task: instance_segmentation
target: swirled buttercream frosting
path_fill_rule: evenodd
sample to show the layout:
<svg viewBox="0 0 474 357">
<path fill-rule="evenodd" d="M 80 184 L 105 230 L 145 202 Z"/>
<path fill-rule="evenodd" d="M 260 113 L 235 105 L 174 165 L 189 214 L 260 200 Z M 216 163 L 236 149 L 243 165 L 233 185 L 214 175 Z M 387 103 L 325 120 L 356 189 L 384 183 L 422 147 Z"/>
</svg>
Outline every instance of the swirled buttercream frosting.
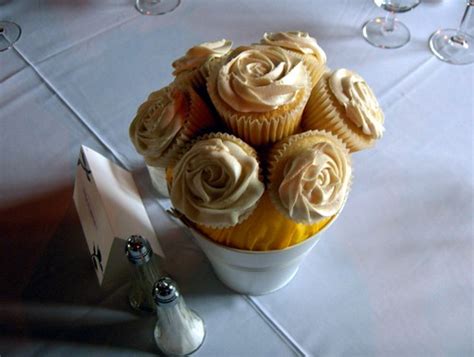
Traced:
<svg viewBox="0 0 474 357">
<path fill-rule="evenodd" d="M 351 168 L 347 151 L 342 143 L 338 142 L 336 138 L 331 136 L 331 140 L 322 136 L 320 140 L 311 139 L 305 146 L 304 142 L 306 133 L 301 135 L 303 144 L 296 142 L 295 145 L 302 145 L 283 162 L 282 179 L 278 186 L 278 199 L 279 203 L 289 217 L 296 221 L 306 223 L 313 223 L 324 217 L 329 217 L 337 213 L 341 208 L 348 192 L 351 176 Z"/>
<path fill-rule="evenodd" d="M 205 138 L 196 142 L 182 157 L 174 168 L 170 199 L 175 208 L 180 211 L 190 220 L 196 223 L 217 228 L 233 226 L 245 219 L 253 210 L 264 191 L 264 185 L 259 178 L 259 165 L 255 157 L 248 153 L 252 148 L 238 139 L 229 135 L 216 134 L 216 137 Z"/>
<path fill-rule="evenodd" d="M 170 90 L 168 87 L 151 94 L 146 102 L 141 105 L 134 120 L 132 122 L 129 131 L 130 136 L 134 145 L 138 152 L 144 156 L 153 158 L 161 156 L 171 144 L 178 133 L 184 125 L 186 112 L 185 107 L 185 97 L 179 90 Z"/>
<path fill-rule="evenodd" d="M 181 72 L 190 71 L 198 68 L 205 63 L 208 59 L 213 58 L 221 57 L 227 54 L 230 50 L 232 46 L 232 41 L 223 39 L 218 41 L 202 43 L 189 49 L 184 56 L 178 59 L 172 63 L 173 69 L 174 67 L 173 75 L 177 75 L 181 73 Z"/>
<path fill-rule="evenodd" d="M 322 49 L 317 43 L 316 39 L 312 37 L 306 32 L 294 31 L 284 32 L 265 33 L 261 41 L 262 44 L 278 46 L 290 50 L 304 54 L 314 55 L 318 59 L 321 64 L 325 64 L 327 59 L 325 52 Z"/>
<path fill-rule="evenodd" d="M 295 98 L 299 90 L 303 89 L 308 82 L 308 74 L 301 60 L 278 47 L 260 45 L 256 46 L 241 47 L 235 50 L 225 64 L 220 68 L 217 79 L 217 92 L 221 99 L 237 112 L 265 112 L 275 109 L 280 106 L 291 103 Z"/>
<path fill-rule="evenodd" d="M 356 74 L 346 69 L 340 69 L 333 72 L 328 79 L 328 84 L 331 91 L 335 96 L 338 102 L 343 106 L 348 117 L 352 123 L 361 129 L 364 134 L 377 140 L 383 136 L 384 129 L 383 125 L 384 119 L 384 115 L 373 92 L 363 78 Z"/>
</svg>

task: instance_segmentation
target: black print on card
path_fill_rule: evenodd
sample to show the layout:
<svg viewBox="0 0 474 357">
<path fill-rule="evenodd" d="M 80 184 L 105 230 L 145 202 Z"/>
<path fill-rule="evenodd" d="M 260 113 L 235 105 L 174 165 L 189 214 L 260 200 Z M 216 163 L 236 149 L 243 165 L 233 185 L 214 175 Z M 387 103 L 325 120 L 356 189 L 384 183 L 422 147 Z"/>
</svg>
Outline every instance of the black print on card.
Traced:
<svg viewBox="0 0 474 357">
<path fill-rule="evenodd" d="M 81 150 L 77 165 L 79 166 L 80 165 L 84 171 L 89 182 L 91 182 L 91 177 L 92 173 L 89 167 L 83 151 Z"/>
<path fill-rule="evenodd" d="M 98 245 L 96 246 L 94 242 L 93 247 L 93 251 L 91 255 L 91 256 L 95 270 L 101 269 L 99 270 L 103 273 L 102 256 L 100 249 Z"/>
</svg>

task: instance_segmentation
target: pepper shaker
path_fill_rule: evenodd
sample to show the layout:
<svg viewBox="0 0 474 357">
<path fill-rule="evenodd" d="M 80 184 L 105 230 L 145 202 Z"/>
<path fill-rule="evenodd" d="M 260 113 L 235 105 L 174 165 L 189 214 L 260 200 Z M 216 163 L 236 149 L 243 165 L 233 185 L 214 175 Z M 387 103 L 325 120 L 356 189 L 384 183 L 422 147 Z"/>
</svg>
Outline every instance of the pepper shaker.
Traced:
<svg viewBox="0 0 474 357">
<path fill-rule="evenodd" d="M 205 327 L 203 321 L 199 315 L 187 307 L 182 296 L 179 291 L 175 282 L 167 276 L 158 280 L 153 288 L 153 297 L 156 305 L 157 317 L 158 317 L 154 333 L 155 340 L 159 349 L 166 354 L 182 356 L 188 355 L 196 351 L 202 344 L 205 337 Z"/>
<path fill-rule="evenodd" d="M 144 312 L 153 312 L 157 310 L 151 294 L 154 282 L 164 275 L 164 272 L 158 257 L 154 255 L 150 244 L 146 239 L 139 235 L 132 235 L 127 240 L 125 251 L 129 261 L 134 267 L 131 288 L 128 296 L 130 305 L 133 309 Z"/>
</svg>

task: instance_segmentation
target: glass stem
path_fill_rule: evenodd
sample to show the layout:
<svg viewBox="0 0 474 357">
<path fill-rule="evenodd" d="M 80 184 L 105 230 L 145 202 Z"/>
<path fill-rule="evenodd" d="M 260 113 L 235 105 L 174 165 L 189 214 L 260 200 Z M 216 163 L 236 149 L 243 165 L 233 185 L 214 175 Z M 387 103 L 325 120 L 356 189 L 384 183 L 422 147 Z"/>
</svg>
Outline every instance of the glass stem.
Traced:
<svg viewBox="0 0 474 357">
<path fill-rule="evenodd" d="M 9 43 L 10 43 L 4 34 L 5 30 L 3 26 L 3 25 L 0 24 L 0 37 L 2 37 Z"/>
<path fill-rule="evenodd" d="M 0 24 L 0 43 L 1 49 L 0 47 L 0 52 L 5 50 L 11 47 L 13 44 L 10 40 L 8 36 L 5 35 L 6 29 Z M 5 46 L 4 43 L 1 42 L 5 41 L 8 45 Z"/>
<path fill-rule="evenodd" d="M 470 34 L 470 31 L 472 31 L 474 27 L 474 14 L 472 8 L 473 10 L 474 4 L 474 0 L 467 0 L 466 8 L 459 26 L 458 31 L 461 32 L 465 33 Z"/>
<path fill-rule="evenodd" d="M 395 14 L 393 11 L 389 11 L 385 18 L 383 26 L 383 30 L 386 32 L 391 32 L 394 30 L 395 26 Z"/>
<path fill-rule="evenodd" d="M 456 34 L 449 39 L 455 44 L 466 48 L 470 46 L 469 45 L 466 39 L 465 34 L 470 34 L 474 26 L 474 16 L 473 14 L 474 0 L 467 0 L 465 12 L 464 13 Z"/>
</svg>

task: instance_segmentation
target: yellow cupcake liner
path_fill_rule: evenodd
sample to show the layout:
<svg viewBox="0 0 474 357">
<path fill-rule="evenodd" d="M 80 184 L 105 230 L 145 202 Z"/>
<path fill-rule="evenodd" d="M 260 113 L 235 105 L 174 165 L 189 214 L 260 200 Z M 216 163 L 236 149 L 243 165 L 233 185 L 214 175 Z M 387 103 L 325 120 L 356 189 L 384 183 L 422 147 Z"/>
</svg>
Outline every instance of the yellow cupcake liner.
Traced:
<svg viewBox="0 0 474 357">
<path fill-rule="evenodd" d="M 336 216 L 326 218 L 312 225 L 308 225 L 297 223 L 283 216 L 275 207 L 271 201 L 267 190 L 260 199 L 256 208 L 250 216 L 240 224 L 229 228 L 219 229 L 211 228 L 200 225 L 196 225 L 197 229 L 211 239 L 218 243 L 231 247 L 245 250 L 256 251 L 262 251 L 283 249 L 299 243 L 315 235 L 334 220 Z"/>
<path fill-rule="evenodd" d="M 325 130 L 330 132 L 337 136 L 344 141 L 351 153 L 374 146 L 375 140 L 362 133 L 361 129 L 356 126 L 348 119 L 344 108 L 337 100 L 330 90 L 327 83 L 329 74 L 325 74 L 313 90 L 303 113 L 301 125 L 304 130 Z"/>
<path fill-rule="evenodd" d="M 310 94 L 311 82 L 309 75 L 305 87 L 297 93 L 295 100 L 291 103 L 267 112 L 261 113 L 252 112 L 248 113 L 237 112 L 221 99 L 217 91 L 217 78 L 220 67 L 214 68 L 207 81 L 207 87 L 209 95 L 217 111 L 230 130 L 236 135 L 248 143 L 255 146 L 259 146 L 275 142 L 294 133 L 300 123 L 303 111 Z"/>
<path fill-rule="evenodd" d="M 285 163 L 295 154 L 308 147 L 323 141 L 328 142 L 336 146 L 345 154 L 348 166 L 350 171 L 348 179 L 348 187 L 343 202 L 347 199 L 352 182 L 352 168 L 350 155 L 347 147 L 344 142 L 334 135 L 323 130 L 310 130 L 302 133 L 293 135 L 280 141 L 272 147 L 269 153 L 267 162 L 268 168 L 268 174 L 269 182 L 268 189 L 271 200 L 279 212 L 286 217 L 298 223 L 305 224 L 309 223 L 303 220 L 296 220 L 288 215 L 288 211 L 282 204 L 279 197 L 279 187 L 284 178 L 283 173 Z M 321 216 L 320 220 L 324 220 L 326 217 Z M 344 203 L 342 203 L 341 208 L 343 207 Z"/>
</svg>

